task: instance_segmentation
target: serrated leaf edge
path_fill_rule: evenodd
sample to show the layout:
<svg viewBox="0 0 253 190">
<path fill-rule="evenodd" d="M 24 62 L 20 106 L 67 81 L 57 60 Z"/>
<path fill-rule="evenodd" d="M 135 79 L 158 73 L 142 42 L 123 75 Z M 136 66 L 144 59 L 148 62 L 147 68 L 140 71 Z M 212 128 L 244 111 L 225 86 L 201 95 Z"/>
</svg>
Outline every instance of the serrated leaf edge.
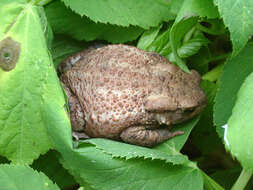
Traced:
<svg viewBox="0 0 253 190">
<path fill-rule="evenodd" d="M 102 148 L 98 147 L 96 144 L 92 144 L 93 143 L 86 142 L 87 144 L 91 144 L 98 150 L 99 150 L 108 155 L 112 156 L 112 158 L 119 158 L 127 160 L 136 159 L 134 158 L 139 158 L 145 160 L 149 160 L 147 159 L 153 160 L 157 160 L 164 161 L 166 163 L 170 163 L 174 165 L 178 165 L 186 163 L 188 161 L 187 157 L 186 157 L 183 155 L 181 155 L 183 160 L 184 157 L 186 159 L 180 163 L 179 161 L 179 163 L 175 163 L 165 158 L 158 158 L 152 157 L 142 156 L 131 154 L 131 157 L 118 155 L 111 152 L 107 151 Z"/>
</svg>

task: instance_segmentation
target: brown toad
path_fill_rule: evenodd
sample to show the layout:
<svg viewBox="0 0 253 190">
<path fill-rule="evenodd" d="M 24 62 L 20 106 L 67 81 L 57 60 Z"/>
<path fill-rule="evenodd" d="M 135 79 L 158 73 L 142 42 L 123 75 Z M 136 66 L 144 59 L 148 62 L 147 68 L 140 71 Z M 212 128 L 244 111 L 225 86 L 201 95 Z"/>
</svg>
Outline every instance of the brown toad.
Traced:
<svg viewBox="0 0 253 190">
<path fill-rule="evenodd" d="M 70 57 L 63 62 L 59 69 L 62 72 L 61 77 L 66 92 L 69 99 L 70 114 L 72 127 L 74 131 L 84 131 L 89 137 L 101 137 L 120 140 L 133 144 L 144 146 L 153 146 L 175 136 L 183 133 L 182 131 L 170 132 L 168 127 L 161 126 L 161 124 L 171 125 L 182 122 L 198 114 L 204 107 L 206 103 L 206 97 L 200 87 L 201 76 L 193 69 L 190 74 L 186 73 L 171 63 L 165 58 L 156 53 L 148 52 L 143 51 L 135 47 L 124 45 L 108 45 L 102 47 L 94 48 L 90 48 Z"/>
</svg>

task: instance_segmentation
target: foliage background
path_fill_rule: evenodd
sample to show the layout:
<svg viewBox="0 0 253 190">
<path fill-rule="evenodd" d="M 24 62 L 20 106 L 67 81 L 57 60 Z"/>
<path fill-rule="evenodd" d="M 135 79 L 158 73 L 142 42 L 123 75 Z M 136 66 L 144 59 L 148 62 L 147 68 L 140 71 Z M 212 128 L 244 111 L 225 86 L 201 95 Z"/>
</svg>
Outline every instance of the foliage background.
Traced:
<svg viewBox="0 0 253 190">
<path fill-rule="evenodd" d="M 5 189 L 27 189 L 33 185 L 40 189 L 76 189 L 81 185 L 80 189 L 154 189 L 191 190 L 252 189 L 253 149 L 252 115 L 253 109 L 253 75 L 252 37 L 253 31 L 253 2 L 249 0 L 145 0 L 138 1 L 133 0 L 74 0 L 0 0 L 0 148 L 0 188 Z M 126 43 L 147 51 L 154 51 L 164 56 L 171 62 L 187 72 L 191 69 L 199 70 L 203 80 L 201 85 L 208 98 L 208 104 L 201 115 L 176 127 L 186 131 L 185 135 L 176 137 L 152 149 L 122 143 L 104 139 L 93 139 L 72 143 L 71 128 L 68 114 L 67 101 L 59 81 L 56 70 L 60 62 L 68 56 L 84 49 L 95 43 Z M 3 57 L 3 40 L 10 37 L 21 45 L 20 56 L 15 68 L 8 72 L 1 69 Z M 14 51 L 10 44 L 9 48 Z"/>
</svg>

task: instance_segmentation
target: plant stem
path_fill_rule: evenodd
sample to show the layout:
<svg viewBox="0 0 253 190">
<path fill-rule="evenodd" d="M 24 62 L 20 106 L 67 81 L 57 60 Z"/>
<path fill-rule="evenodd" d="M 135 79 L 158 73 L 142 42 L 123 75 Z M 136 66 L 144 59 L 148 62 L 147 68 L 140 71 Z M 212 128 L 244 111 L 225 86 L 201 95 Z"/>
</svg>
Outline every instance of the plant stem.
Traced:
<svg viewBox="0 0 253 190">
<path fill-rule="evenodd" d="M 247 184 L 252 175 L 252 172 L 246 171 L 248 170 L 243 169 L 240 175 L 237 180 L 233 186 L 231 190 L 243 190 Z"/>
<path fill-rule="evenodd" d="M 203 32 L 207 33 L 208 34 L 214 35 L 218 35 L 220 34 L 216 32 L 216 31 L 203 26 L 199 23 L 196 25 L 196 28 Z"/>
<path fill-rule="evenodd" d="M 210 62 L 221 61 L 219 60 L 227 59 L 231 54 L 232 53 L 229 53 L 225 54 L 211 58 L 209 61 Z"/>
</svg>

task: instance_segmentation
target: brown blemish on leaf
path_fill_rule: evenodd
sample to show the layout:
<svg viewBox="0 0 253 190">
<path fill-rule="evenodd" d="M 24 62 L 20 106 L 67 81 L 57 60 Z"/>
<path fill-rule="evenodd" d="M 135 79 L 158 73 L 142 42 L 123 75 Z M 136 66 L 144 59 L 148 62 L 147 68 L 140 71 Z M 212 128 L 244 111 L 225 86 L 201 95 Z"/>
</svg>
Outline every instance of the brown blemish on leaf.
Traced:
<svg viewBox="0 0 253 190">
<path fill-rule="evenodd" d="M 16 41 L 15 41 L 10 37 L 8 37 L 0 41 L 0 68 L 4 70 L 5 71 L 9 71 L 15 68 L 16 65 L 18 61 L 20 53 L 20 43 Z"/>
</svg>

